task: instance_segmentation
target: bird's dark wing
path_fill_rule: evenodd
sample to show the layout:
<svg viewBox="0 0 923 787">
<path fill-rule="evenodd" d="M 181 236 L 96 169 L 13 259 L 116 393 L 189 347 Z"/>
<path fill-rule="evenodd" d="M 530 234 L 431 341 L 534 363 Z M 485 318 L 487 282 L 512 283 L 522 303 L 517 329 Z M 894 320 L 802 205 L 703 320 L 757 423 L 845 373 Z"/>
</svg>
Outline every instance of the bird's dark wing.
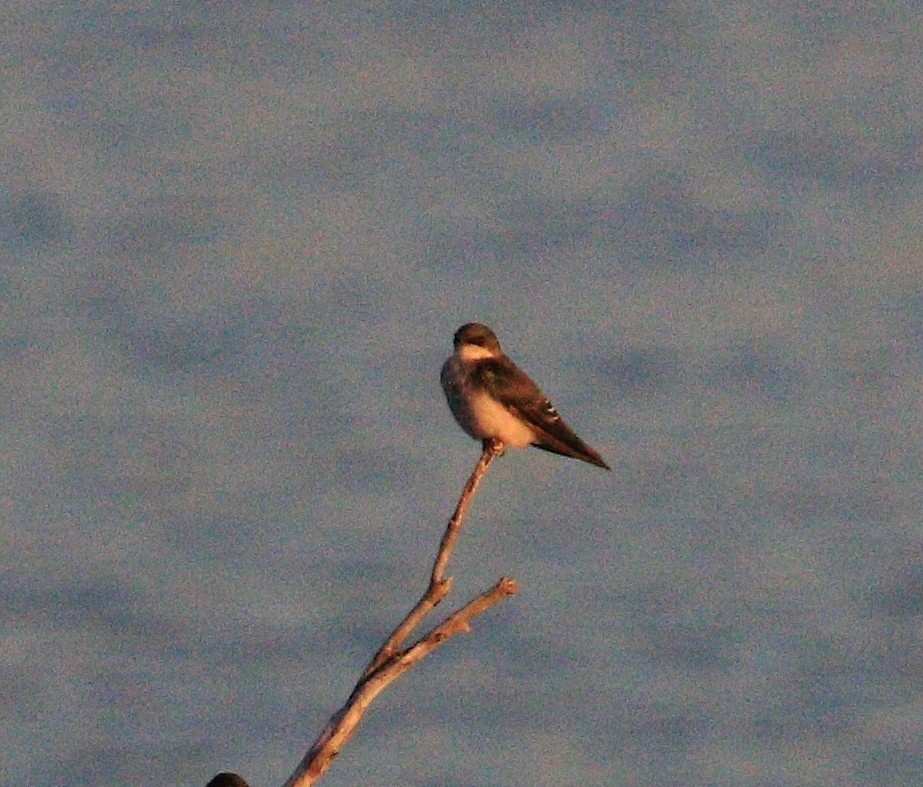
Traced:
<svg viewBox="0 0 923 787">
<path fill-rule="evenodd" d="M 504 357 L 479 361 L 473 371 L 478 383 L 513 413 L 537 429 L 537 436 L 532 445 L 551 452 L 580 459 L 606 469 L 610 469 L 599 454 L 579 438 L 561 417 L 546 395 L 539 389 L 537 385 L 508 358 Z"/>
</svg>

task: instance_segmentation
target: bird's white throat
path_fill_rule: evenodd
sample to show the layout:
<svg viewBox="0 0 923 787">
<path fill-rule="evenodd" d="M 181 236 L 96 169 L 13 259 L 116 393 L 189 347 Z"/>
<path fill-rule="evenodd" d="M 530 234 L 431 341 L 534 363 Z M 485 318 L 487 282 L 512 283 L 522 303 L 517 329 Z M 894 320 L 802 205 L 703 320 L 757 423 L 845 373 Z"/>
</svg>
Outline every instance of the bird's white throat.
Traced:
<svg viewBox="0 0 923 787">
<path fill-rule="evenodd" d="M 460 359 L 465 362 L 469 362 L 496 357 L 496 353 L 488 348 L 479 345 L 471 344 L 461 344 L 458 349 L 457 353 Z"/>
</svg>

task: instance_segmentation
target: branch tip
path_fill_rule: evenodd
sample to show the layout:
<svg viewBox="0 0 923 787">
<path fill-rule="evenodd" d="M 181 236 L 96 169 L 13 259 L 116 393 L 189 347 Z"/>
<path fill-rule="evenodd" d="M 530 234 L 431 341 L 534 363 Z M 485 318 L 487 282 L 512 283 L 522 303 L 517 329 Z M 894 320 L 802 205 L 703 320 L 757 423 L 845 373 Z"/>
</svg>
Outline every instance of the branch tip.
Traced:
<svg viewBox="0 0 923 787">
<path fill-rule="evenodd" d="M 519 586 L 516 580 L 508 577 L 502 577 L 495 586 L 499 592 L 500 592 L 505 596 L 513 595 L 517 593 L 519 589 Z"/>
</svg>

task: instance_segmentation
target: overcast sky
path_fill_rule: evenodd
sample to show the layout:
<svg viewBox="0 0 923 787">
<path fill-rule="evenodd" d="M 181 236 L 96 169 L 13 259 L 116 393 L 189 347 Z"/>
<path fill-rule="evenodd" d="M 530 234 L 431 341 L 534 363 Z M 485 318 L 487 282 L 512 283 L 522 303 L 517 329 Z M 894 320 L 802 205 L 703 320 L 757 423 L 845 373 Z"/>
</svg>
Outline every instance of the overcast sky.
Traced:
<svg viewBox="0 0 923 787">
<path fill-rule="evenodd" d="M 205 784 L 218 769 L 238 770 L 255 786 L 282 783 L 350 688 L 380 640 L 422 591 L 440 533 L 479 449 L 450 419 L 437 379 L 459 324 L 483 321 L 615 472 L 534 451 L 510 451 L 489 473 L 453 561 L 457 604 L 508 574 L 524 589 L 383 695 L 324 783 L 428 785 L 887 785 L 923 782 L 920 643 L 923 573 L 921 526 L 923 18 L 912 3 L 502 3 L 193 3 L 8 3 L 0 15 L 0 607 L 0 778 L 5 785 Z"/>
</svg>

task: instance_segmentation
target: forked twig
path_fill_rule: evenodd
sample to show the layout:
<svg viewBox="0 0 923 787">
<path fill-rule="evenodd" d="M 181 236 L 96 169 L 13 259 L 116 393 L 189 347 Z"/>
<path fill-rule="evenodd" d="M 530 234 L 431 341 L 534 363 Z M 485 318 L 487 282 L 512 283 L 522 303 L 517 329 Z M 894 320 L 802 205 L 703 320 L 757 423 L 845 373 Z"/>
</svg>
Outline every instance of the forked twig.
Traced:
<svg viewBox="0 0 923 787">
<path fill-rule="evenodd" d="M 444 531 L 431 573 L 430 581 L 427 589 L 415 606 L 394 630 L 370 662 L 363 674 L 363 678 L 367 677 L 383 663 L 397 652 L 409 635 L 433 608 L 439 604 L 451 590 L 452 579 L 444 579 L 444 574 L 461 530 L 464 517 L 479 485 L 493 461 L 503 453 L 503 445 L 498 441 L 485 441 L 481 457 L 466 483 L 455 510 Z"/>
<path fill-rule="evenodd" d="M 321 734 L 311 747 L 284 787 L 307 787 L 314 784 L 328 769 L 339 752 L 352 736 L 367 708 L 384 689 L 405 671 L 454 635 L 470 630 L 471 620 L 518 590 L 514 580 L 502 578 L 492 587 L 449 616 L 429 633 L 408 648 L 401 650 L 406 640 L 431 610 L 447 596 L 451 589 L 452 580 L 444 575 L 473 496 L 492 462 L 503 453 L 503 445 L 498 441 L 484 441 L 483 452 L 463 491 L 453 515 L 449 520 L 438 550 L 427 589 L 415 606 L 389 636 L 366 668 L 346 703 L 330 720 Z"/>
</svg>

